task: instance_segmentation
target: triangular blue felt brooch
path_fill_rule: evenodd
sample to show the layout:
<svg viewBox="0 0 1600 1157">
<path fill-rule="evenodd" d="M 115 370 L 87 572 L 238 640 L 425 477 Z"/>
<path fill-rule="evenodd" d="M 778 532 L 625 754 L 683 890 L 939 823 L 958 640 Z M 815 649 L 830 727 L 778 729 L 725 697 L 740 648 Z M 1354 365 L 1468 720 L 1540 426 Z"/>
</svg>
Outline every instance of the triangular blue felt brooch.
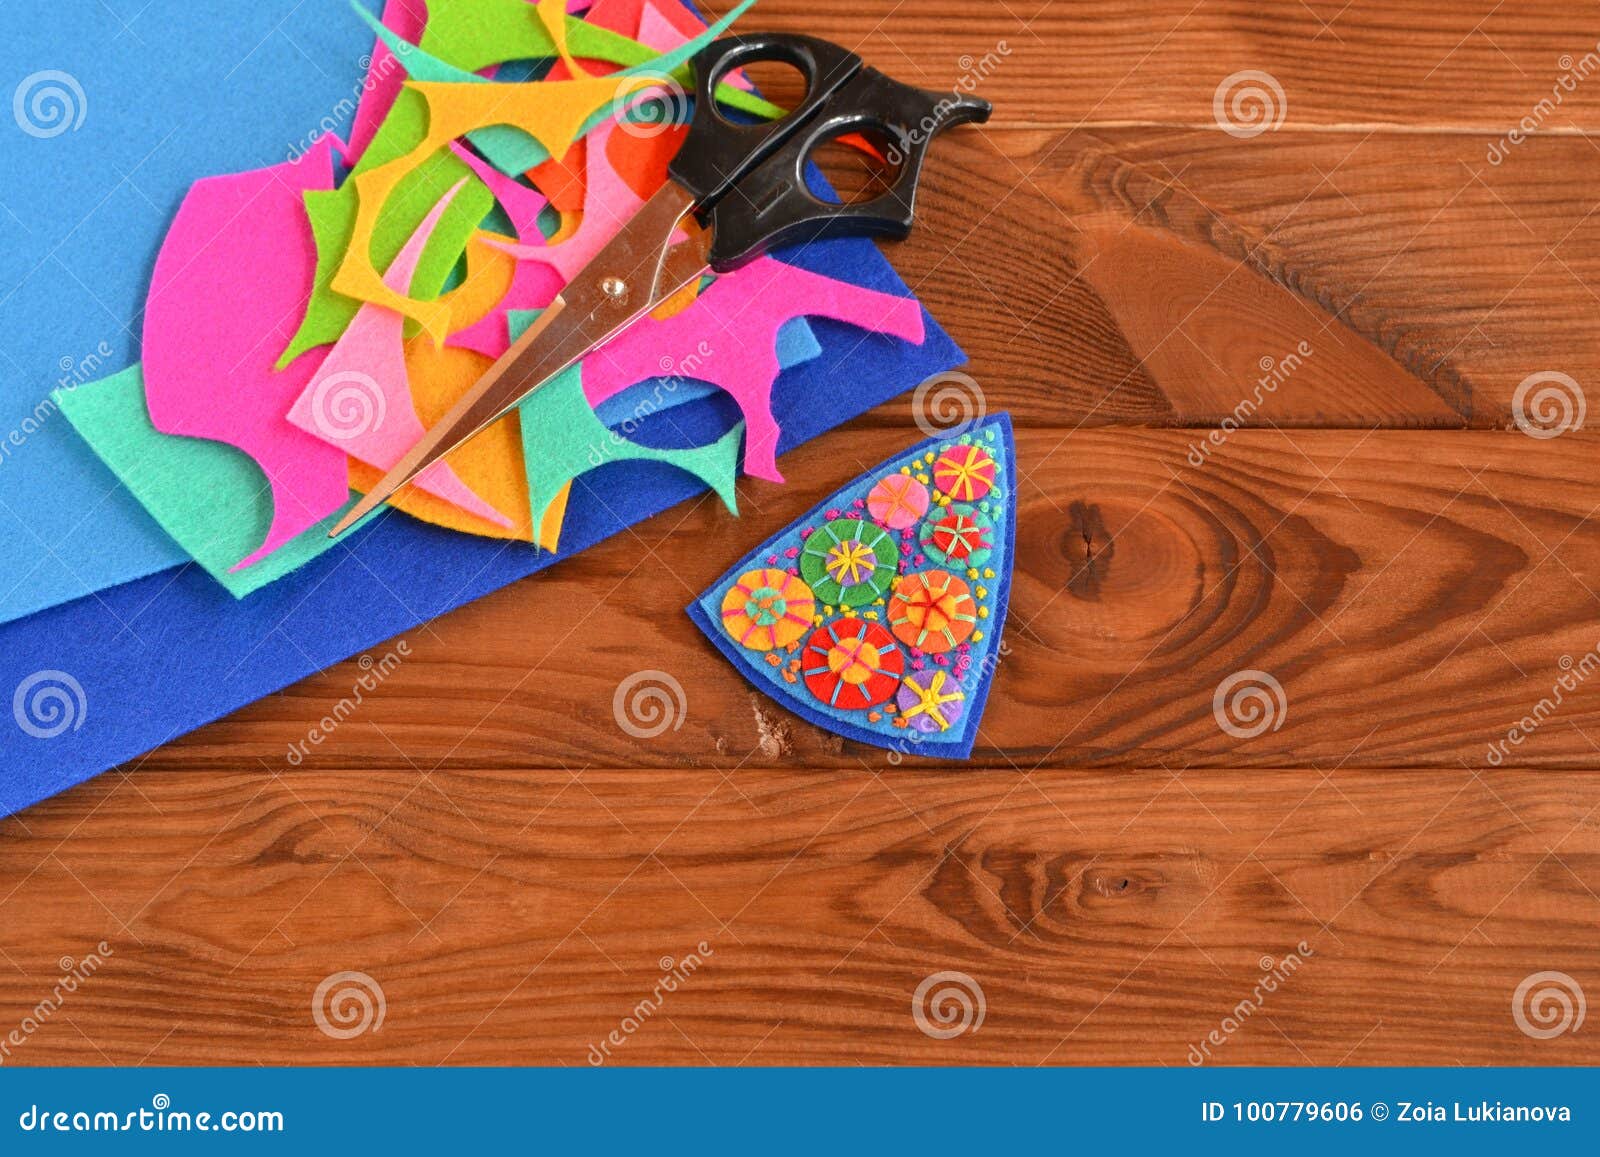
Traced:
<svg viewBox="0 0 1600 1157">
<path fill-rule="evenodd" d="M 690 616 L 747 680 L 782 705 L 837 735 L 904 753 L 963 759 L 971 753 L 995 667 L 1007 607 L 1015 536 L 1014 445 L 1009 417 L 1000 413 L 954 435 L 931 438 L 866 472 L 740 560 L 687 609 Z"/>
</svg>

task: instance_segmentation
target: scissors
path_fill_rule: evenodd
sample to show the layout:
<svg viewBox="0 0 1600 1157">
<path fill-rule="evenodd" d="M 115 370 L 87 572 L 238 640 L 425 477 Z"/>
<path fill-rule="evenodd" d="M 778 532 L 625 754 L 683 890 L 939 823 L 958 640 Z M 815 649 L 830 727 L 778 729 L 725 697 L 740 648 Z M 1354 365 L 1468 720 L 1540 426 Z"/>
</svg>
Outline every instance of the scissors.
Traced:
<svg viewBox="0 0 1600 1157">
<path fill-rule="evenodd" d="M 771 248 L 842 235 L 905 238 L 912 225 L 915 190 L 927 149 L 936 133 L 956 124 L 988 120 L 990 102 L 967 95 L 929 92 L 904 85 L 865 65 L 858 55 L 827 40 L 801 35 L 754 34 L 718 39 L 691 58 L 695 79 L 694 111 L 684 143 L 668 167 L 668 180 L 568 284 L 538 318 L 455 404 L 330 531 L 330 538 L 341 534 L 425 469 L 504 415 L 536 390 L 706 272 L 729 273 Z M 807 185 L 805 167 L 818 147 L 854 133 L 886 142 L 895 170 L 884 191 L 861 201 L 842 203 L 821 199 Z M 767 60 L 790 65 L 805 79 L 806 93 L 793 110 L 770 123 L 740 124 L 727 120 L 712 97 L 722 79 L 736 69 Z"/>
</svg>

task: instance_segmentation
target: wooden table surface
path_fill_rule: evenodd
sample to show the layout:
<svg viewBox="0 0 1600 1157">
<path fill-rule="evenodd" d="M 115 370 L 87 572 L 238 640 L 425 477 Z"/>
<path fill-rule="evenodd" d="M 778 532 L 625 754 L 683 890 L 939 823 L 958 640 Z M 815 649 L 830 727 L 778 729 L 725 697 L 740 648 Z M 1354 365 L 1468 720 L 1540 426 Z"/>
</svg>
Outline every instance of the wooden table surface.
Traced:
<svg viewBox="0 0 1600 1157">
<path fill-rule="evenodd" d="M 706 501 L 675 509 L 564 565 L 409 633 L 401 665 L 299 766 L 287 754 L 365 673 L 353 659 L 0 825 L 0 1031 L 32 1019 L 64 968 L 98 970 L 5 1056 L 5 1063 L 710 1063 L 1146 1064 L 1227 1063 L 1596 1063 L 1600 1033 L 1571 1030 L 1583 989 L 1600 995 L 1600 578 L 1600 437 L 1576 426 L 1600 368 L 1600 54 L 1594 22 L 1568 1 L 906 0 L 894 5 L 764 0 L 746 24 L 828 34 L 912 83 L 948 88 L 965 75 L 997 110 L 989 127 L 943 137 L 932 161 L 921 233 L 891 257 L 967 351 L 983 405 L 1018 424 L 1021 539 L 1005 659 L 971 766 L 888 765 L 882 752 L 834 740 L 754 695 L 676 610 L 734 558 L 859 471 L 917 438 L 910 398 L 899 399 L 784 458 L 789 485 L 742 484 L 738 521 Z M 679 727 L 643 741 L 621 731 L 611 709 L 618 683 L 642 669 L 668 673 L 687 690 Z M 1262 733 L 1212 711 L 1218 685 L 1239 671 L 1263 672 L 1283 690 Z M 354 984 L 382 1006 L 382 1023 L 338 1033 Z M 1234 419 L 1261 376 L 1288 366 L 1280 385 Z M 937 1032 L 964 994 L 975 1010 L 964 1032 Z"/>
</svg>

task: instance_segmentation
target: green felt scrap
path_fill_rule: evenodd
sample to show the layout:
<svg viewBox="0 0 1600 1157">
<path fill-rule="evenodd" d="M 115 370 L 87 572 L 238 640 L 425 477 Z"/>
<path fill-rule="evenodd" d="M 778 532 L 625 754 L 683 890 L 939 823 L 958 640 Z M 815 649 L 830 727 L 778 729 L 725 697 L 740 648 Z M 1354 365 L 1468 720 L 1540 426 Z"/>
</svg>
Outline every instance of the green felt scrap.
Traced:
<svg viewBox="0 0 1600 1157">
<path fill-rule="evenodd" d="M 386 269 L 432 208 L 457 181 L 468 181 L 445 209 L 427 244 L 411 284 L 410 295 L 424 300 L 439 296 L 471 236 L 495 203 L 489 190 L 453 152 L 442 151 L 430 157 L 403 178 L 381 212 L 373 236 L 372 255 L 375 268 Z M 312 191 L 304 195 L 317 253 L 313 286 L 301 324 L 276 365 L 281 370 L 306 351 L 336 341 L 352 321 L 361 303 L 330 288 L 344 257 L 356 222 L 359 198 L 355 185 L 348 178 L 337 189 Z M 358 174 L 409 152 L 426 137 L 427 111 L 425 97 L 404 87 L 353 172 Z"/>
<path fill-rule="evenodd" d="M 581 363 L 572 366 L 531 394 L 518 406 L 533 525 L 540 525 L 545 512 L 571 481 L 590 471 L 612 463 L 631 461 L 654 461 L 668 464 L 693 474 L 718 494 L 732 513 L 737 513 L 736 483 L 744 424 L 737 424 L 716 441 L 704 446 L 680 449 L 660 449 L 635 443 L 610 430 L 595 414 L 582 390 Z M 508 322 L 513 342 L 539 314 L 538 310 L 508 312 Z"/>
<path fill-rule="evenodd" d="M 414 48 L 391 33 L 361 7 L 356 11 L 381 36 L 413 77 L 445 81 L 482 80 L 475 74 L 485 67 L 515 60 L 554 58 L 557 54 L 552 40 L 534 5 L 525 0 L 431 0 L 426 31 L 417 47 L 455 74 L 425 77 L 411 69 Z M 573 57 L 631 67 L 651 64 L 660 55 L 659 51 L 614 31 L 570 15 L 567 19 L 567 44 Z M 759 117 L 776 119 L 786 111 L 751 92 L 725 83 L 717 87 L 718 102 Z M 687 89 L 692 88 L 692 71 L 686 62 L 668 68 L 669 75 Z M 736 18 L 749 5 L 743 5 L 725 20 Z"/>
<path fill-rule="evenodd" d="M 504 10 L 501 19 L 515 18 L 503 30 L 484 22 L 455 22 L 440 38 L 460 52 L 460 57 L 447 59 L 429 50 L 436 41 L 425 34 L 418 45 L 411 45 L 359 5 L 354 8 L 415 81 L 445 83 L 495 83 L 477 74 L 476 69 L 511 60 L 554 55 L 555 48 L 541 20 L 528 0 L 511 0 L 521 13 Z M 577 57 L 624 65 L 623 73 L 662 70 L 681 86 L 693 87 L 693 72 L 686 59 L 740 15 L 755 0 L 747 0 L 726 17 L 680 47 L 664 54 L 623 36 L 571 16 L 567 18 L 569 51 Z M 491 125 L 467 133 L 468 138 L 498 170 L 514 177 L 549 160 L 549 151 L 533 137 L 514 125 Z M 748 91 L 725 83 L 718 86 L 718 102 L 757 115 L 774 119 L 785 111 Z M 597 111 L 585 132 L 616 113 L 609 105 Z M 530 24 L 537 29 L 537 35 L 525 35 Z"/>
<path fill-rule="evenodd" d="M 152 425 L 146 406 L 141 366 L 137 363 L 110 377 L 53 393 L 53 398 L 76 430 L 181 548 L 238 599 L 293 571 L 336 544 L 326 534 L 343 510 L 312 526 L 257 563 L 237 572 L 228 569 L 262 543 L 274 516 L 272 493 L 260 468 L 241 450 L 206 439 L 163 434 Z"/>
<path fill-rule="evenodd" d="M 490 191 L 453 152 L 443 151 L 430 157 L 402 179 L 378 218 L 371 251 L 375 267 L 386 268 L 439 199 L 462 178 L 467 182 L 445 210 L 426 246 L 411 285 L 411 296 L 429 300 L 441 294 L 471 235 L 495 203 Z M 317 251 L 314 283 L 300 327 L 277 363 L 281 370 L 306 350 L 337 341 L 354 317 L 361 303 L 330 288 L 353 234 L 359 202 L 357 188 L 348 179 L 336 189 L 307 192 L 304 197 Z M 426 137 L 427 111 L 425 97 L 404 87 L 353 172 L 358 174 L 409 152 Z"/>
</svg>

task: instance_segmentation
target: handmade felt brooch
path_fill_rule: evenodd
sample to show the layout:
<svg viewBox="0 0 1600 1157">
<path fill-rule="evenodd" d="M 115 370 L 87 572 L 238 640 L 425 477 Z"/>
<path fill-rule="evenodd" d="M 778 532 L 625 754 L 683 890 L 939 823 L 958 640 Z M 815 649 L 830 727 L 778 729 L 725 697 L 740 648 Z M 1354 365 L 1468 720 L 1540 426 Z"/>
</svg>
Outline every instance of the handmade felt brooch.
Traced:
<svg viewBox="0 0 1600 1157">
<path fill-rule="evenodd" d="M 1002 413 L 954 436 L 933 437 L 862 475 L 744 557 L 687 609 L 697 625 L 745 678 L 785 707 L 837 735 L 904 753 L 966 759 L 972 749 L 998 659 L 1009 590 L 1015 528 L 1014 449 L 1009 418 Z"/>
</svg>

